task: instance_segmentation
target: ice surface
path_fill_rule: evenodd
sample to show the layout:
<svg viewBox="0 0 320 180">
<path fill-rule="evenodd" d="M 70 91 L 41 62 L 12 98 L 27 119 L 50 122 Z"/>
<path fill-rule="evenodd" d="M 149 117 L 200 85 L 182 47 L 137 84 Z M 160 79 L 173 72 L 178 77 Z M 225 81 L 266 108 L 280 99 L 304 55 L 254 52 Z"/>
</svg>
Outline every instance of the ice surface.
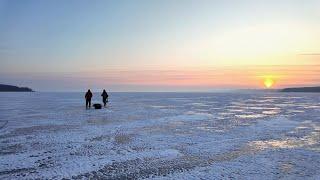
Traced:
<svg viewBox="0 0 320 180">
<path fill-rule="evenodd" d="M 0 93 L 0 179 L 59 179 L 66 178 L 83 179 L 92 178 L 115 179 L 142 179 L 146 178 L 163 179 L 274 179 L 282 178 L 287 179 L 320 179 L 320 94 L 288 93 L 256 93 L 252 94 L 242 93 L 111 93 L 109 107 L 99 110 L 91 109 L 86 111 L 82 93 L 36 93 Z M 99 93 L 95 93 L 93 102 L 100 102 Z"/>
</svg>

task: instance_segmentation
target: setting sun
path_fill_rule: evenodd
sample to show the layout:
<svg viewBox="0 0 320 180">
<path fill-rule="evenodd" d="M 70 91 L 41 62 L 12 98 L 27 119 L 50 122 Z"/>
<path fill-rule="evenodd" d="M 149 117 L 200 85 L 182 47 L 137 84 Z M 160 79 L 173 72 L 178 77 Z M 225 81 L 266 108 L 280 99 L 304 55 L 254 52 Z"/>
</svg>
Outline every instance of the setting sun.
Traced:
<svg viewBox="0 0 320 180">
<path fill-rule="evenodd" d="M 270 78 L 266 78 L 264 81 L 264 84 L 266 88 L 271 88 L 273 86 L 274 82 L 274 80 Z"/>
</svg>

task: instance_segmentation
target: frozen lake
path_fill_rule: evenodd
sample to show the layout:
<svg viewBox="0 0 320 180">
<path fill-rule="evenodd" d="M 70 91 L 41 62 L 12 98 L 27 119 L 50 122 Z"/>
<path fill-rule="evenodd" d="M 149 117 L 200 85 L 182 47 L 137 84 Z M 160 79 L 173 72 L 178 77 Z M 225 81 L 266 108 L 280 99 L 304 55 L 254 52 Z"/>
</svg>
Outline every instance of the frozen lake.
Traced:
<svg viewBox="0 0 320 180">
<path fill-rule="evenodd" d="M 134 179 L 150 178 L 155 179 L 245 179 L 320 179 L 320 94 L 288 93 L 138 93 L 111 93 L 109 107 L 99 110 L 91 109 L 85 110 L 84 93 L 0 93 L 0 179 L 24 179 L 37 178 L 46 179 L 50 178 L 57 179 L 65 178 L 84 179 L 90 178 L 121 179 L 127 178 Z M 101 102 L 100 93 L 94 93 L 93 102 Z"/>
</svg>

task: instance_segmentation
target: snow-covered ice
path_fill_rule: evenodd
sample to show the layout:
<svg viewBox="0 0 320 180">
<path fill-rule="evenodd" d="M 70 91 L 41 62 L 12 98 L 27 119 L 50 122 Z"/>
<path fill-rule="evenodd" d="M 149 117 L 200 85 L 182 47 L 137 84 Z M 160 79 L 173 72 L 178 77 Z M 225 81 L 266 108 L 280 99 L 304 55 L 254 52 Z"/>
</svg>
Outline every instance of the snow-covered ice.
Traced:
<svg viewBox="0 0 320 180">
<path fill-rule="evenodd" d="M 64 178 L 81 179 L 93 178 L 114 179 L 141 179 L 145 178 L 162 179 L 286 179 L 320 179 L 320 94 L 290 93 L 155 93 L 111 93 L 109 107 L 99 110 L 92 109 L 86 110 L 82 93 L 36 93 L 0 93 L 0 179 L 60 179 Z M 95 93 L 93 102 L 101 102 L 99 93 Z"/>
</svg>

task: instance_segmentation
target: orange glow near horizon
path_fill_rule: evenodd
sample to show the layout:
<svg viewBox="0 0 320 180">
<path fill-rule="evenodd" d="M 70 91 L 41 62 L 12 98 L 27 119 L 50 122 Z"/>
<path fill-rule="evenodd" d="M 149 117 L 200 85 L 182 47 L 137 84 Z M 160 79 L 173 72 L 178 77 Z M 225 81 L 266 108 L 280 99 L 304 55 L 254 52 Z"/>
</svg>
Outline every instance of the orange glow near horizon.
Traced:
<svg viewBox="0 0 320 180">
<path fill-rule="evenodd" d="M 319 81 L 320 66 L 312 66 L 310 65 L 302 66 L 279 65 L 281 66 L 250 66 L 230 67 L 202 68 L 188 68 L 180 69 L 174 68 L 148 70 L 133 70 L 129 69 L 125 70 L 124 69 L 102 70 L 97 73 L 88 72 L 80 75 L 91 80 L 94 80 L 93 84 L 116 84 L 121 85 L 126 84 L 132 86 L 141 86 L 156 87 L 160 86 L 167 87 L 181 87 L 220 88 L 256 88 L 281 88 L 293 86 L 297 86 L 316 85 Z"/>
</svg>

